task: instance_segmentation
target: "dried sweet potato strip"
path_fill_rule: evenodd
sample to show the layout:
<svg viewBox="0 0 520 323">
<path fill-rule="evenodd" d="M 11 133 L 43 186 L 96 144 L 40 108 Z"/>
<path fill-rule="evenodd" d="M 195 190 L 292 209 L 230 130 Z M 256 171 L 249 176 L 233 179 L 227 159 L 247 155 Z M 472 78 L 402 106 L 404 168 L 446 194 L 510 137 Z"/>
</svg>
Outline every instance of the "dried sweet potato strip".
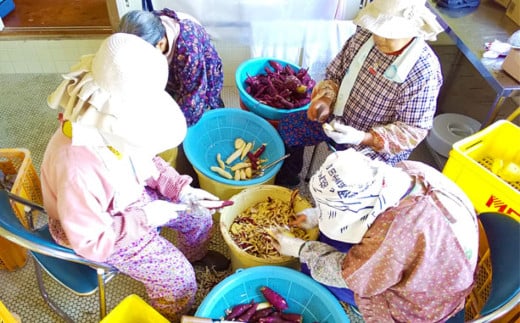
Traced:
<svg viewBox="0 0 520 323">
<path fill-rule="evenodd" d="M 295 227 L 290 227 L 289 223 L 295 219 L 294 205 L 298 191 L 291 193 L 291 202 L 286 202 L 269 196 L 266 200 L 255 204 L 249 207 L 236 217 L 230 227 L 229 232 L 234 242 L 245 251 L 255 256 L 263 258 L 276 257 L 281 256 L 272 244 L 273 239 L 269 234 L 269 230 L 276 227 L 283 227 L 289 231 L 296 237 L 308 240 L 310 235 L 303 229 Z"/>
</svg>

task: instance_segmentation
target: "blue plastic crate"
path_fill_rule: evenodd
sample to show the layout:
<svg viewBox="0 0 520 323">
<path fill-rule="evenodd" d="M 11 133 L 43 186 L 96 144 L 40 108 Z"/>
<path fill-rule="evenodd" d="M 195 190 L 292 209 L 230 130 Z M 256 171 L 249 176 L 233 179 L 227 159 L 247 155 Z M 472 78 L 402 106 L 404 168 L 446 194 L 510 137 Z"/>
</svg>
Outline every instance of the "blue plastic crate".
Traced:
<svg viewBox="0 0 520 323">
<path fill-rule="evenodd" d="M 2 18 L 4 17 L 12 11 L 14 10 L 15 6 L 13 0 L 0 0 L 0 18 Z"/>
<path fill-rule="evenodd" d="M 248 76 L 253 76 L 261 74 L 265 74 L 264 68 L 269 66 L 268 61 L 271 60 L 278 62 L 283 66 L 289 65 L 297 72 L 300 68 L 300 67 L 289 62 L 274 58 L 254 58 L 246 61 L 239 65 L 235 74 L 235 80 L 241 102 L 250 111 L 264 118 L 271 120 L 278 120 L 289 114 L 301 111 L 307 110 L 310 105 L 310 103 L 298 108 L 290 109 L 281 109 L 269 106 L 261 103 L 245 91 L 245 81 Z"/>
<path fill-rule="evenodd" d="M 285 298 L 289 306 L 286 312 L 298 313 L 303 315 L 303 323 L 317 322 L 322 323 L 350 323 L 348 316 L 336 298 L 324 287 L 305 274 L 290 268 L 275 266 L 259 266 L 245 269 L 240 269 L 235 273 L 229 276 L 214 287 L 202 302 L 195 314 L 197 316 L 217 319 L 224 316 L 226 310 L 238 304 L 247 303 L 251 301 L 260 302 L 266 301 L 260 291 L 261 286 L 268 286 Z"/>
</svg>

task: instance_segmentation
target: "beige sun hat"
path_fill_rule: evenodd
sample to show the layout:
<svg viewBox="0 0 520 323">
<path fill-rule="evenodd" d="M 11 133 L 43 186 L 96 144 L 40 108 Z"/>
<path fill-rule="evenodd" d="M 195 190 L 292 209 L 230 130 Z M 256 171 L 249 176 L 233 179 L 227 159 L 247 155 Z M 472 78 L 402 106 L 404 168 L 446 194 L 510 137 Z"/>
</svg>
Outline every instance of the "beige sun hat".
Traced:
<svg viewBox="0 0 520 323">
<path fill-rule="evenodd" d="M 391 39 L 397 39 L 413 37 L 422 37 L 426 40 L 436 40 L 436 35 L 443 31 L 441 25 L 437 22 L 436 17 L 425 5 L 425 0 L 375 0 L 359 11 L 353 21 L 357 25 L 368 30 L 378 36 Z"/>
<path fill-rule="evenodd" d="M 105 38 L 96 54 L 83 56 L 78 64 L 72 67 L 70 73 L 64 74 L 62 83 L 48 98 L 48 105 L 52 108 L 63 108 L 63 119 L 72 122 L 72 145 L 97 146 L 111 146 L 123 154 L 144 150 L 148 153 L 154 154 L 178 146 L 185 137 L 187 129 L 185 118 L 178 105 L 165 90 L 168 76 L 168 65 L 165 56 L 150 44 L 135 35 L 117 33 Z"/>
<path fill-rule="evenodd" d="M 330 238 L 339 241 L 351 243 L 358 243 L 379 214 L 389 208 L 398 204 L 411 185 L 411 177 L 400 169 L 370 158 L 354 149 L 349 149 L 330 154 L 314 175 L 310 178 L 309 188 L 320 214 L 319 223 L 320 231 Z"/>
</svg>

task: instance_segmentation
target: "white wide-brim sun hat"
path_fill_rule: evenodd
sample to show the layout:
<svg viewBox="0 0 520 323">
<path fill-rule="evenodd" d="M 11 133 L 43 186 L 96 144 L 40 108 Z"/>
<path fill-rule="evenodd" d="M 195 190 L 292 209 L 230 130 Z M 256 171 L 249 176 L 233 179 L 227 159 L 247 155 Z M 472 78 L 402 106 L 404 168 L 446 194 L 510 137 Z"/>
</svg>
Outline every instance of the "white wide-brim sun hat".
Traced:
<svg viewBox="0 0 520 323">
<path fill-rule="evenodd" d="M 74 145 L 110 146 L 122 153 L 128 153 L 137 150 L 155 154 L 177 146 L 183 141 L 187 130 L 186 120 L 178 105 L 165 90 L 168 76 L 168 64 L 163 54 L 150 44 L 138 37 L 130 34 L 116 33 L 105 39 L 95 54 L 83 56 L 78 64 L 71 68 L 71 72 L 63 75 L 64 80 L 48 98 L 48 105 L 52 108 L 63 107 L 63 119 L 72 122 L 72 137 Z"/>
<path fill-rule="evenodd" d="M 425 0 L 375 0 L 360 10 L 353 21 L 357 25 L 368 30 L 374 34 L 381 37 L 391 39 L 397 39 L 417 37 L 421 37 L 427 40 L 436 40 L 436 36 L 444 30 L 436 20 L 436 16 L 425 6 Z"/>
</svg>

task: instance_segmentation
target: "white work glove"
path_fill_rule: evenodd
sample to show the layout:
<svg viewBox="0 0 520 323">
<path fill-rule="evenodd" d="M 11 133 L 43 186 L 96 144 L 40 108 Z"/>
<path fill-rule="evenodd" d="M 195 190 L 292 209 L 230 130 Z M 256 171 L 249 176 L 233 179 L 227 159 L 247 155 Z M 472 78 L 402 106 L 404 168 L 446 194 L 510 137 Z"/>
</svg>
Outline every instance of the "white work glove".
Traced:
<svg viewBox="0 0 520 323">
<path fill-rule="evenodd" d="M 274 246 L 281 255 L 283 255 L 295 257 L 299 257 L 299 253 L 301 248 L 306 241 L 301 239 L 289 236 L 284 233 L 280 230 L 274 230 L 273 235 L 276 240 L 277 241 L 273 242 Z"/>
<path fill-rule="evenodd" d="M 319 220 L 318 215 L 319 217 L 319 210 L 316 208 L 308 208 L 298 212 L 296 220 L 290 224 L 295 225 L 304 229 L 310 229 L 314 228 L 318 226 Z"/>
<path fill-rule="evenodd" d="M 364 138 L 366 133 L 358 130 L 350 126 L 345 125 L 340 122 L 334 120 L 329 124 L 333 129 L 329 127 L 325 126 L 323 127 L 325 134 L 339 144 L 351 144 L 358 145 L 362 142 Z"/>
<path fill-rule="evenodd" d="M 199 204 L 198 202 L 202 200 L 211 200 L 216 201 L 220 199 L 218 197 L 202 189 L 192 187 L 188 185 L 181 190 L 179 197 L 180 202 L 187 205 L 190 213 L 194 215 L 205 216 L 214 214 L 215 210 L 206 208 Z"/>
<path fill-rule="evenodd" d="M 188 185 L 183 188 L 179 194 L 179 200 L 183 203 L 190 205 L 195 203 L 200 200 L 218 200 L 220 199 L 216 196 L 202 189 L 192 187 Z"/>
<path fill-rule="evenodd" d="M 145 205 L 142 209 L 146 216 L 147 224 L 151 227 L 159 227 L 164 225 L 170 221 L 178 217 L 178 212 L 186 211 L 188 206 L 184 204 L 177 204 L 170 202 L 162 200 L 155 200 Z"/>
</svg>

